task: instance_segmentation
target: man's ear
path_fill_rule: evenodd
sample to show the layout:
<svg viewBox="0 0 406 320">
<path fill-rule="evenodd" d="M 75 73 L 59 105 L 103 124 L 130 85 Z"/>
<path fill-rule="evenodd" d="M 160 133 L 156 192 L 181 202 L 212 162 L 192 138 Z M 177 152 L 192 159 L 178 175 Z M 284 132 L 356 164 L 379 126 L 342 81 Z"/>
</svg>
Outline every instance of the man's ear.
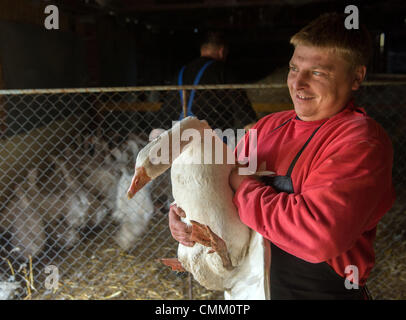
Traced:
<svg viewBox="0 0 406 320">
<path fill-rule="evenodd" d="M 354 77 L 352 86 L 352 90 L 354 91 L 358 90 L 361 84 L 365 78 L 366 72 L 366 66 L 357 66 L 354 72 Z"/>
</svg>

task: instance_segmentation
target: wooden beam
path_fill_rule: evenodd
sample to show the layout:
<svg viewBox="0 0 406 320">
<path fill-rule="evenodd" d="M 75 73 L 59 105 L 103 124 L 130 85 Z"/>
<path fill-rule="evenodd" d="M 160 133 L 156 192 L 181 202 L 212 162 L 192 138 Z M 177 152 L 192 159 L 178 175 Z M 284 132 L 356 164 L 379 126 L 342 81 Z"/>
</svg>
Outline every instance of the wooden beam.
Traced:
<svg viewBox="0 0 406 320">
<path fill-rule="evenodd" d="M 326 2 L 329 0 L 297 0 L 293 1 L 279 0 L 215 0 L 189 1 L 175 1 L 143 0 L 139 1 L 127 0 L 120 0 L 120 9 L 117 5 L 117 10 L 121 12 L 142 11 L 171 11 L 176 10 L 199 9 L 213 8 L 246 7 L 251 7 L 279 5 L 293 4 L 298 5 L 303 5 L 308 3 L 321 2 Z"/>
<path fill-rule="evenodd" d="M 47 15 L 44 13 L 45 7 L 51 3 L 40 1 L 36 2 L 25 0 L 0 0 L 0 20 L 31 24 L 44 26 L 44 22 Z M 69 18 L 63 11 L 59 10 L 59 22 L 60 30 L 69 30 Z"/>
</svg>

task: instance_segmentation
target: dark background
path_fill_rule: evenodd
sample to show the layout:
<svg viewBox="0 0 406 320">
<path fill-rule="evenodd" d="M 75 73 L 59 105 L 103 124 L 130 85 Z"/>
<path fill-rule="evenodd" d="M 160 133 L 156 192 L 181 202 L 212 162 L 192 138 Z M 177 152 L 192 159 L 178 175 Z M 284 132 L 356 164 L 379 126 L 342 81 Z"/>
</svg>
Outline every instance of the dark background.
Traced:
<svg viewBox="0 0 406 320">
<path fill-rule="evenodd" d="M 183 64 L 199 55 L 198 41 L 205 30 L 216 29 L 227 33 L 230 44 L 229 67 L 240 76 L 242 84 L 254 82 L 272 73 L 275 69 L 286 66 L 292 52 L 288 39 L 302 27 L 324 12 L 343 12 L 346 5 L 357 5 L 360 13 L 360 22 L 366 24 L 374 40 L 374 55 L 369 68 L 370 73 L 386 73 L 397 74 L 406 73 L 406 4 L 405 0 L 373 1 L 279 0 L 262 1 L 234 0 L 223 1 L 203 0 L 73 0 L 67 1 L 0 0 L 0 84 L 2 88 L 36 88 L 161 85 L 168 83 Z M 44 23 L 46 16 L 44 9 L 49 3 L 59 7 L 60 30 L 45 30 Z M 379 36 L 385 34 L 384 48 L 379 48 Z"/>
</svg>

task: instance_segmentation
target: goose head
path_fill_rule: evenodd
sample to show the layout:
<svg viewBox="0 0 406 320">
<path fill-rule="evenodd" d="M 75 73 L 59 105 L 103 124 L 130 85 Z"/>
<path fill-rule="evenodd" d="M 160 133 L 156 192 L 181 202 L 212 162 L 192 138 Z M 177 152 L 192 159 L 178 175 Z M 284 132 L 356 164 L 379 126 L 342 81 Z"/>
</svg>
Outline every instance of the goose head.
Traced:
<svg viewBox="0 0 406 320">
<path fill-rule="evenodd" d="M 128 198 L 130 199 L 149 182 L 165 172 L 172 164 L 173 160 L 177 158 L 187 145 L 192 144 L 195 139 L 183 139 L 183 133 L 188 129 L 193 129 L 198 131 L 201 138 L 205 129 L 211 129 L 206 120 L 200 120 L 195 117 L 188 117 L 174 124 L 172 128 L 163 132 L 138 152 L 135 167 L 135 173 L 127 193 Z"/>
</svg>

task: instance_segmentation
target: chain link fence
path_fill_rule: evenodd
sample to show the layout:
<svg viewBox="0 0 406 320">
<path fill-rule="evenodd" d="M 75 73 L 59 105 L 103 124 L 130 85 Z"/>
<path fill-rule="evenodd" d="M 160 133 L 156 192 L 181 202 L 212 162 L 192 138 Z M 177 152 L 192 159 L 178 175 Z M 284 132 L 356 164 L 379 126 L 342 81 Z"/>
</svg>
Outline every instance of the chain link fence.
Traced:
<svg viewBox="0 0 406 320">
<path fill-rule="evenodd" d="M 253 121 L 246 111 L 241 112 L 240 106 L 247 103 L 252 105 L 259 118 L 269 113 L 292 108 L 286 85 L 269 85 L 154 87 L 46 90 L 4 90 L 0 92 L 0 119 L 1 141 L 0 168 L 0 298 L 31 299 L 222 299 L 222 293 L 205 290 L 186 274 L 172 272 L 158 262 L 158 258 L 176 256 L 177 243 L 172 239 L 168 227 L 167 214 L 172 198 L 169 172 L 154 180 L 144 191 L 129 202 L 126 198 L 126 191 L 129 185 L 137 152 L 148 142 L 152 128 L 169 128 L 172 120 L 178 119 L 182 109 L 180 94 L 192 95 L 191 89 L 195 89 L 194 106 L 210 107 L 210 113 L 205 117 L 213 127 L 241 128 Z M 404 83 L 366 83 L 357 94 L 357 103 L 386 128 L 392 139 L 395 151 L 393 176 L 398 195 L 395 205 L 379 225 L 376 245 L 377 261 L 368 284 L 374 299 L 406 299 L 406 195 L 403 191 L 406 185 L 406 138 L 406 100 Z"/>
</svg>

